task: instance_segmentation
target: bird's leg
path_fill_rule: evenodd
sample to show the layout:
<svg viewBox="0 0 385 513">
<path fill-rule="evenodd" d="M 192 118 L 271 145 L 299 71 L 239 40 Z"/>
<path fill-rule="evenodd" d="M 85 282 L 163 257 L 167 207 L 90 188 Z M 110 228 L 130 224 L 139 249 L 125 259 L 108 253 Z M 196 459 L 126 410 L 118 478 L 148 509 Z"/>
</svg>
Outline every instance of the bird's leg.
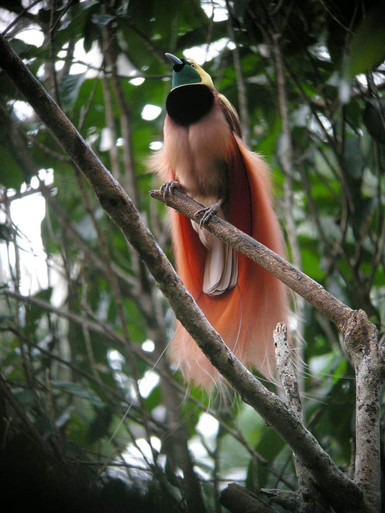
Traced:
<svg viewBox="0 0 385 513">
<path fill-rule="evenodd" d="M 220 199 L 215 203 L 211 206 L 202 208 L 195 212 L 195 215 L 201 216 L 200 223 L 199 221 L 199 226 L 201 227 L 208 223 L 213 216 L 218 214 L 219 211 L 225 200 L 224 199 Z"/>
<path fill-rule="evenodd" d="M 160 190 L 163 196 L 163 198 L 166 198 L 167 195 L 172 194 L 175 189 L 181 189 L 182 187 L 182 185 L 177 181 L 167 181 L 169 182 L 165 182 L 160 188 Z"/>
</svg>

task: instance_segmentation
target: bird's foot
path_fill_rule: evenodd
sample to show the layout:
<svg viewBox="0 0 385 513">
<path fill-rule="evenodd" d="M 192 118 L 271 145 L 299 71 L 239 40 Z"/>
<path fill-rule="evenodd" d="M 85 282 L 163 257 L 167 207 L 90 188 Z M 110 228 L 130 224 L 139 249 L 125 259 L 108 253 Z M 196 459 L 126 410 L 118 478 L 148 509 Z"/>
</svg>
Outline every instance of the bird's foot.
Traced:
<svg viewBox="0 0 385 513">
<path fill-rule="evenodd" d="M 181 184 L 177 181 L 168 181 L 170 182 L 165 182 L 160 188 L 160 190 L 163 196 L 163 198 L 166 198 L 167 195 L 173 194 L 174 190 L 183 188 L 182 187 Z"/>
<path fill-rule="evenodd" d="M 199 226 L 201 227 L 208 223 L 214 215 L 217 215 L 223 203 L 223 200 L 219 200 L 219 201 L 208 207 L 202 208 L 195 212 L 195 215 L 197 215 L 200 217 Z"/>
</svg>

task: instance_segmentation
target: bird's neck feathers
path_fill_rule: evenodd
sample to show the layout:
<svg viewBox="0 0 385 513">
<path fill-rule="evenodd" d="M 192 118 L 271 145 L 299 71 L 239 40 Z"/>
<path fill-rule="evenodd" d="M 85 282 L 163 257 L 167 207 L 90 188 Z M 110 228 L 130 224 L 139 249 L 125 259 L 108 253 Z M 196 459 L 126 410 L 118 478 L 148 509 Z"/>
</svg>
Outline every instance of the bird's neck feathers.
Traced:
<svg viewBox="0 0 385 513">
<path fill-rule="evenodd" d="M 183 126 L 188 126 L 196 122 L 210 112 L 214 104 L 215 96 L 215 90 L 210 88 L 203 84 L 192 84 L 178 87 L 171 90 L 166 99 L 166 109 L 168 114 L 172 119 L 176 123 Z"/>
</svg>

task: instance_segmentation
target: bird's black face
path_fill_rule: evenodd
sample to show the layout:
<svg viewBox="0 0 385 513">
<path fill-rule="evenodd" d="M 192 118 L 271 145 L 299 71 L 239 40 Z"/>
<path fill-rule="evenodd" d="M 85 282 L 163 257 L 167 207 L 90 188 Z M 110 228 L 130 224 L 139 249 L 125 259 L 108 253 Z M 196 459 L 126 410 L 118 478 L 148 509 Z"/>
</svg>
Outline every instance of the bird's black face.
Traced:
<svg viewBox="0 0 385 513">
<path fill-rule="evenodd" d="M 178 73 L 182 71 L 185 65 L 188 65 L 187 61 L 185 59 L 181 59 L 181 63 L 174 64 L 173 69 L 174 72 Z"/>
</svg>

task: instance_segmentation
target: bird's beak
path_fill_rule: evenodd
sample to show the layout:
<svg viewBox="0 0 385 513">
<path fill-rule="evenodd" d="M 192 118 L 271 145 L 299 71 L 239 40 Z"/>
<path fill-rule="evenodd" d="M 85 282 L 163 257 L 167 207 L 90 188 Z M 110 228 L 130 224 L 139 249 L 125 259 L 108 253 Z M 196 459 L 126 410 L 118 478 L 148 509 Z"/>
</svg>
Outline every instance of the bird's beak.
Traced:
<svg viewBox="0 0 385 513">
<path fill-rule="evenodd" d="M 170 53 L 165 53 L 166 57 L 175 65 L 183 65 L 183 61 L 177 57 Z"/>
</svg>

